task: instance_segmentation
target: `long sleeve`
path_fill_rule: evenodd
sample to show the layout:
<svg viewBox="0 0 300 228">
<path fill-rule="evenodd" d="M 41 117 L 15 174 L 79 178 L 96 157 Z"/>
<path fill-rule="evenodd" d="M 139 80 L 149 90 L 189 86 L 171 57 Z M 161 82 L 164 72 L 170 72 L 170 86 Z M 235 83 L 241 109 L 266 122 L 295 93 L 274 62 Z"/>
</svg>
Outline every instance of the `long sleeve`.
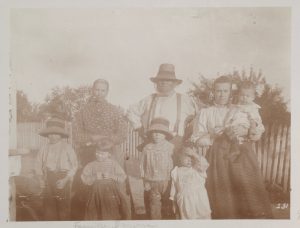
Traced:
<svg viewBox="0 0 300 228">
<path fill-rule="evenodd" d="M 149 97 L 147 97 L 141 100 L 137 103 L 133 105 L 131 105 L 127 111 L 127 115 L 126 115 L 128 119 L 132 125 L 134 129 L 138 129 L 138 128 L 142 127 L 142 123 L 141 118 L 143 114 L 144 114 L 146 110 L 151 96 Z"/>
<path fill-rule="evenodd" d="M 171 186 L 170 195 L 169 199 L 172 200 L 174 200 L 176 197 L 176 193 L 177 193 L 176 189 L 175 182 L 177 178 L 178 167 L 176 166 L 171 173 Z"/>
<path fill-rule="evenodd" d="M 83 170 L 81 176 L 81 180 L 82 180 L 84 184 L 88 185 L 92 185 L 96 180 L 96 175 L 93 171 L 93 166 L 94 164 L 92 163 L 90 163 L 86 165 Z"/>
</svg>

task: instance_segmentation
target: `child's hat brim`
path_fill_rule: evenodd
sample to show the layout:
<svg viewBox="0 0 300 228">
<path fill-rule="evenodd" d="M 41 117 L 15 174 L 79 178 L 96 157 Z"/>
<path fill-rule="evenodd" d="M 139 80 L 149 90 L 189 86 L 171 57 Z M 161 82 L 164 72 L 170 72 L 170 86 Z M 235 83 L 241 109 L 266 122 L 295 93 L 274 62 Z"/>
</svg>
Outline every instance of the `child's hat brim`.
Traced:
<svg viewBox="0 0 300 228">
<path fill-rule="evenodd" d="M 39 135 L 45 137 L 47 137 L 51 134 L 57 134 L 62 136 L 60 137 L 66 138 L 70 137 L 69 136 L 68 132 L 65 130 L 59 127 L 52 126 L 54 127 L 48 127 L 39 132 Z"/>
<path fill-rule="evenodd" d="M 151 134 L 154 133 L 160 133 L 165 135 L 167 140 L 171 140 L 173 137 L 173 136 L 170 132 L 162 130 L 156 129 L 151 129 L 153 130 L 149 130 L 147 133 L 148 137 L 151 137 Z"/>
</svg>

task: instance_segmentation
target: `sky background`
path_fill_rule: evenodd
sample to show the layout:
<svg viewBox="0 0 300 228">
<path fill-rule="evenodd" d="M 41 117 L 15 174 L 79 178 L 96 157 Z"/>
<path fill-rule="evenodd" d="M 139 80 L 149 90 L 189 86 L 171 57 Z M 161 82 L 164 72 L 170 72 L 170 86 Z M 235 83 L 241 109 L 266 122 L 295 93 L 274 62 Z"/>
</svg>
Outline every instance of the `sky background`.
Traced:
<svg viewBox="0 0 300 228">
<path fill-rule="evenodd" d="M 166 62 L 175 64 L 176 76 L 185 81 L 177 89 L 181 92 L 187 92 L 191 86 L 191 81 L 197 81 L 200 74 L 210 78 L 223 74 L 230 73 L 233 69 L 242 70 L 249 70 L 251 65 L 257 72 L 260 68 L 268 83 L 282 87 L 286 100 L 290 99 L 290 38 L 291 34 L 290 19 L 290 10 L 285 8 L 153 8 L 129 9 L 12 9 L 11 14 L 10 38 L 11 74 L 16 80 L 17 89 L 23 90 L 31 102 L 42 102 L 54 86 L 69 86 L 74 87 L 91 84 L 96 78 L 103 78 L 108 80 L 110 84 L 110 91 L 108 100 L 114 104 L 125 107 L 136 102 L 154 91 L 154 87 L 149 78 L 156 75 L 159 65 Z"/>
</svg>

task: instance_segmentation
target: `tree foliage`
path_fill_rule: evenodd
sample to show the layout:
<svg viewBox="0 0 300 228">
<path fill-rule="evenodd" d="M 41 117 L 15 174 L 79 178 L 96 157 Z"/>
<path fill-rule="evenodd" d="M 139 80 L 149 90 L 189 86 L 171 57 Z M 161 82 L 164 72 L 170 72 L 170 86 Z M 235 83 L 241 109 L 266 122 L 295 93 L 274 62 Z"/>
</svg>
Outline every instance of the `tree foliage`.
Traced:
<svg viewBox="0 0 300 228">
<path fill-rule="evenodd" d="M 37 104 L 33 104 L 29 101 L 27 96 L 23 91 L 19 90 L 17 90 L 16 97 L 16 104 L 17 122 L 33 122 L 38 120 L 38 106 Z"/>
<path fill-rule="evenodd" d="M 44 118 L 52 114 L 58 115 L 67 120 L 71 120 L 76 112 L 86 103 L 90 95 L 91 91 L 91 87 L 85 86 L 81 86 L 77 88 L 72 88 L 67 86 L 65 87 L 57 87 L 53 88 L 50 94 L 48 94 L 45 100 L 45 103 L 40 106 L 40 114 Z"/>
</svg>

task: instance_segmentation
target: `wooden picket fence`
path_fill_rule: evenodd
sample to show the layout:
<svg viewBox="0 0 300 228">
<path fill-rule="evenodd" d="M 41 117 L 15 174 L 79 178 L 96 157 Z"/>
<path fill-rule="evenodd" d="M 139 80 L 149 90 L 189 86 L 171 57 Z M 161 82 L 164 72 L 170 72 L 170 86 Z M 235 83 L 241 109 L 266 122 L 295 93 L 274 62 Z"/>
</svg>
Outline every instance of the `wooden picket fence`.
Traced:
<svg viewBox="0 0 300 228">
<path fill-rule="evenodd" d="M 266 182 L 270 184 L 274 184 L 281 188 L 284 192 L 288 192 L 290 189 L 290 159 L 291 161 L 290 152 L 290 125 L 285 125 L 274 124 L 265 126 L 266 130 L 261 139 L 257 143 L 253 144 L 254 149 L 257 156 L 260 168 L 261 168 L 262 174 Z M 38 150 L 41 146 L 47 142 L 48 140 L 38 135 L 38 132 L 44 127 L 44 123 L 17 123 L 17 145 L 19 149 L 23 149 Z M 136 131 L 135 133 L 128 123 L 127 131 L 128 132 L 126 141 L 120 146 L 121 150 L 125 152 L 127 158 L 139 159 L 140 152 L 135 148 L 142 142 Z M 72 132 L 71 124 L 67 122 L 66 127 L 71 136 Z M 72 145 L 72 136 L 68 140 Z"/>
</svg>

